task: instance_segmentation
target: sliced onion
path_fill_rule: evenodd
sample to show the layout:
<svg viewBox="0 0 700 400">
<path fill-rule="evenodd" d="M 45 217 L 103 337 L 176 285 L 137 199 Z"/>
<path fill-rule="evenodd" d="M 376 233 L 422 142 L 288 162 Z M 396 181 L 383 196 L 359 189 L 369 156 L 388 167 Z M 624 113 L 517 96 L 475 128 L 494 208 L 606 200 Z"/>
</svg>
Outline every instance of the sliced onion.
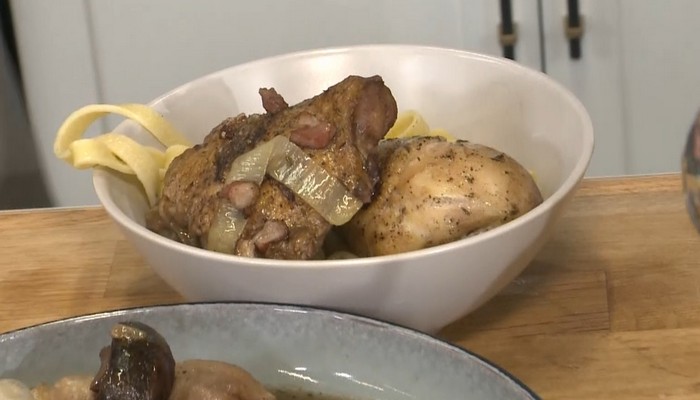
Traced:
<svg viewBox="0 0 700 400">
<path fill-rule="evenodd" d="M 233 254 L 237 242 L 242 232 L 246 222 L 245 218 L 241 212 L 235 208 L 228 202 L 222 201 L 220 205 L 215 218 L 212 222 L 207 238 L 206 248 L 213 251 L 230 254 Z"/>
<path fill-rule="evenodd" d="M 247 221 L 244 215 L 227 201 L 221 201 L 217 214 L 208 232 L 206 248 L 210 250 L 229 254 L 233 254 L 237 241 L 242 233 Z M 236 181 L 248 181 L 260 184 L 264 178 L 269 158 L 274 147 L 273 140 L 257 147 L 252 150 L 241 155 L 234 160 L 225 178 L 226 184 Z"/>
<path fill-rule="evenodd" d="M 341 225 L 349 221 L 363 204 L 349 192 L 342 183 L 317 164 L 299 147 L 283 136 L 278 136 L 238 157 L 234 160 L 225 178 L 226 183 L 237 181 L 249 181 L 261 184 L 266 173 L 286 186 L 306 202 L 327 221 L 334 225 Z M 222 201 L 208 234 L 206 248 L 210 250 L 231 254 L 247 222 L 243 214 L 226 201 Z"/>
<path fill-rule="evenodd" d="M 267 167 L 268 174 L 286 186 L 305 201 L 327 221 L 334 225 L 341 225 L 347 223 L 361 207 L 362 203 L 350 194 L 343 184 L 321 167 L 314 163 L 312 159 L 299 147 L 282 136 L 274 138 L 279 142 L 272 154 Z"/>
<path fill-rule="evenodd" d="M 225 177 L 225 182 L 229 183 L 243 180 L 257 183 L 259 185 L 261 184 L 266 172 L 270 158 L 277 145 L 278 142 L 277 137 L 269 141 L 238 157 L 234 160 Z"/>
</svg>

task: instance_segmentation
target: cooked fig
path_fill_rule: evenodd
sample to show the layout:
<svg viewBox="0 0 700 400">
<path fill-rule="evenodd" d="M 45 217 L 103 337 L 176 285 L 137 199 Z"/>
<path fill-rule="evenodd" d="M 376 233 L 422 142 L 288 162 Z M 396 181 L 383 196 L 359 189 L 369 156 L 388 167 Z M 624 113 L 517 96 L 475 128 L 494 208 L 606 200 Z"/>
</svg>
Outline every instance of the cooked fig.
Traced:
<svg viewBox="0 0 700 400">
<path fill-rule="evenodd" d="M 113 327 L 111 333 L 112 341 L 110 346 L 103 348 L 100 354 L 102 364 L 90 387 L 95 394 L 95 400 L 167 400 L 171 393 L 175 377 L 175 362 L 170 349 L 164 338 L 152 328 L 142 323 L 136 322 L 122 322 Z"/>
</svg>

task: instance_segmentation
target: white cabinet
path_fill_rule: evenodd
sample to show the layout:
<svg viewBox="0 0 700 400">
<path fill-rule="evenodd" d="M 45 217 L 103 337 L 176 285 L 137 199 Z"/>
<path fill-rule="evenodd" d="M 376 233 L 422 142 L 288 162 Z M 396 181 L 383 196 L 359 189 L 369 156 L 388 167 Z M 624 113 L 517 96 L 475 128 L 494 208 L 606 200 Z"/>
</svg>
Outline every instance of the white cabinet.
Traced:
<svg viewBox="0 0 700 400">
<path fill-rule="evenodd" d="M 498 3 L 487 0 L 330 0 L 259 0 L 255 1 L 201 0 L 194 2 L 190 0 L 122 0 L 88 2 L 101 94 L 105 101 L 147 101 L 177 85 L 204 74 L 236 64 L 259 58 L 303 49 L 371 43 L 410 43 L 467 49 L 494 54 L 500 54 L 496 27 L 499 21 Z M 537 30 L 535 0 L 521 1 L 515 12 L 518 19 L 533 21 L 529 25 L 523 24 L 523 39 L 518 51 L 522 63 L 539 69 L 539 44 L 536 40 Z"/>
<path fill-rule="evenodd" d="M 547 73 L 571 89 L 582 101 L 592 116 L 596 135 L 596 148 L 589 175 L 636 174 L 678 171 L 680 167 L 680 154 L 691 122 L 700 105 L 700 42 L 696 35 L 697 17 L 700 13 L 700 3 L 696 0 L 608 0 L 580 0 L 581 13 L 585 16 L 585 35 L 583 39 L 583 54 L 581 60 L 570 60 L 568 50 L 568 43 L 563 34 L 563 18 L 567 12 L 565 0 L 544 0 L 542 21 L 545 39 L 544 55 Z"/>
<path fill-rule="evenodd" d="M 582 102 L 591 116 L 593 122 L 596 144 L 588 175 L 618 175 L 630 172 L 627 167 L 626 154 L 627 139 L 625 134 L 622 74 L 622 51 L 618 24 L 619 18 L 618 1 L 580 0 L 580 11 L 584 18 L 584 36 L 581 42 L 582 52 L 581 58 L 577 60 L 571 59 L 569 51 L 569 42 L 564 35 L 564 19 L 567 14 L 567 2 L 562 0 L 544 0 L 543 5 L 542 21 L 545 40 L 543 69 L 553 78 L 568 87 Z"/>
<path fill-rule="evenodd" d="M 500 18 L 498 2 L 490 0 L 269 0 L 244 1 L 216 0 L 136 0 L 102 1 L 65 0 L 48 2 L 44 0 L 13 0 L 12 5 L 30 114 L 51 195 L 56 205 L 64 206 L 98 203 L 91 186 L 90 173 L 74 171 L 52 156 L 52 143 L 57 127 L 71 111 L 83 105 L 93 103 L 145 102 L 164 92 L 198 76 L 242 62 L 271 55 L 310 48 L 370 43 L 408 43 L 450 47 L 500 55 L 497 28 Z M 517 52 L 518 61 L 533 68 L 540 67 L 540 50 L 536 0 L 520 0 L 514 3 L 514 19 L 519 23 L 520 37 Z M 93 128 L 93 132 L 103 131 L 119 121 L 110 120 Z"/>
<path fill-rule="evenodd" d="M 625 131 L 628 141 L 628 170 L 635 173 L 644 173 L 662 171 L 676 171 L 680 169 L 680 155 L 691 123 L 700 105 L 700 43 L 697 32 L 700 3 L 696 0 L 620 0 L 621 46 L 624 50 L 622 61 L 623 67 L 622 78 L 623 82 Z"/>
</svg>

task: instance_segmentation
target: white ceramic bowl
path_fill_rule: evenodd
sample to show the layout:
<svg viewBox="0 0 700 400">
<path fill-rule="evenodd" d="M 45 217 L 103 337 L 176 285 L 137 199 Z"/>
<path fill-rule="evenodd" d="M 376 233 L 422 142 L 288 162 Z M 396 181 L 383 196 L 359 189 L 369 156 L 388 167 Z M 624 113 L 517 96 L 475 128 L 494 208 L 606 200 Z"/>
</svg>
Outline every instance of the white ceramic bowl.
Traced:
<svg viewBox="0 0 700 400">
<path fill-rule="evenodd" d="M 110 342 L 109 331 L 114 324 L 125 321 L 140 321 L 156 329 L 167 341 L 177 362 L 192 359 L 218 360 L 233 363 L 245 369 L 270 390 L 277 389 L 340 396 L 347 399 L 415 400 L 420 399 L 537 400 L 537 396 L 502 369 L 471 353 L 423 334 L 366 318 L 330 311 L 292 306 L 247 303 L 237 304 L 188 304 L 132 309 L 86 316 L 51 323 L 0 335 L 0 379 L 7 378 L 17 379 L 31 387 L 44 383 L 52 383 L 66 375 L 85 374 L 94 376 L 100 365 L 99 351 Z"/>
<path fill-rule="evenodd" d="M 400 110 L 417 109 L 433 128 L 444 128 L 458 137 L 501 149 L 535 172 L 545 200 L 540 206 L 519 218 L 493 230 L 449 244 L 398 255 L 347 260 L 309 261 L 285 261 L 244 258 L 210 252 L 171 241 L 144 228 L 147 201 L 136 181 L 115 173 L 96 169 L 93 181 L 99 200 L 130 241 L 150 265 L 167 283 L 191 301 L 256 301 L 314 305 L 358 313 L 426 331 L 433 332 L 463 316 L 487 301 L 525 268 L 548 238 L 548 234 L 585 172 L 593 151 L 593 129 L 585 109 L 570 92 L 543 74 L 510 61 L 462 51 L 412 46 L 377 45 L 302 52 L 260 60 L 226 69 L 186 84 L 150 103 L 194 142 L 198 142 L 224 118 L 241 113 L 263 112 L 257 89 L 274 86 L 291 105 L 310 97 L 352 74 L 368 76 L 380 74 L 395 97 Z M 156 143 L 133 122 L 124 122 L 117 130 L 150 145 Z"/>
</svg>

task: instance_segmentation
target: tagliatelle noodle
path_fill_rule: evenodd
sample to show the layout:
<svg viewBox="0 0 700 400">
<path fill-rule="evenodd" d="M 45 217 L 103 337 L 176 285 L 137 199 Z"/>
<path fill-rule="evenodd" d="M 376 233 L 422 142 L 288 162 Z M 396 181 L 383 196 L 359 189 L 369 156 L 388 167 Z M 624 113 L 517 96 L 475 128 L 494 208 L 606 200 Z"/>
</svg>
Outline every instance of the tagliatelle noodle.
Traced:
<svg viewBox="0 0 700 400">
<path fill-rule="evenodd" d="M 384 137 L 386 139 L 411 137 L 416 136 L 440 136 L 449 141 L 455 141 L 456 138 L 443 129 L 431 129 L 420 113 L 414 110 L 400 112 L 394 124 Z"/>
<path fill-rule="evenodd" d="M 98 104 L 86 106 L 72 113 L 59 128 L 54 145 L 54 155 L 79 169 L 105 167 L 126 174 L 135 175 L 142 185 L 151 205 L 156 203 L 167 168 L 174 159 L 191 146 L 187 139 L 156 111 L 143 104 L 125 104 L 119 105 Z M 241 180 L 251 181 L 260 184 L 266 174 L 279 181 L 296 193 L 333 225 L 343 225 L 363 206 L 340 182 L 312 161 L 304 151 L 284 137 L 275 137 L 268 142 L 236 158 L 232 164 L 226 177 L 226 183 Z M 209 229 L 207 249 L 231 254 L 246 223 L 246 219 L 241 212 L 227 203 L 223 203 Z M 137 122 L 166 147 L 165 151 L 142 145 L 127 136 L 114 133 L 106 133 L 93 138 L 83 138 L 84 133 L 94 121 L 109 114 L 116 114 Z M 418 136 L 441 136 L 451 141 L 456 140 L 453 136 L 441 129 L 432 130 L 418 112 L 412 110 L 399 114 L 395 123 L 384 139 Z M 341 258 L 352 256 L 343 254 Z"/>
<path fill-rule="evenodd" d="M 151 205 L 156 202 L 165 172 L 173 159 L 191 146 L 188 140 L 157 112 L 148 106 L 140 104 L 125 104 L 119 105 L 97 104 L 83 107 L 71 114 L 59 128 L 54 145 L 54 154 L 79 170 L 101 166 L 126 174 L 135 175 L 142 185 Z M 86 131 L 93 122 L 109 114 L 116 114 L 137 122 L 167 148 L 164 152 L 154 148 L 141 145 L 129 137 L 114 133 L 106 133 L 93 138 L 82 138 Z"/>
</svg>

